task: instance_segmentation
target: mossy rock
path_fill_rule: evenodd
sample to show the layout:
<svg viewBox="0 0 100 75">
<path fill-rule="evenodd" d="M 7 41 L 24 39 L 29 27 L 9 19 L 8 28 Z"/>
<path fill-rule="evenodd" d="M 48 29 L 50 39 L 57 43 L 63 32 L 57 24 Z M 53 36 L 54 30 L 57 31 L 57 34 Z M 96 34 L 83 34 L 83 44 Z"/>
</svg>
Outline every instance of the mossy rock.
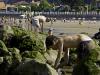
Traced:
<svg viewBox="0 0 100 75">
<path fill-rule="evenodd" d="M 7 65 L 11 65 L 13 63 L 12 56 L 4 56 L 4 63 L 9 64 Z"/>
<path fill-rule="evenodd" d="M 13 29 L 14 31 L 14 35 L 11 40 L 10 42 L 10 46 L 13 47 L 14 47 L 18 48 L 21 52 L 28 51 L 26 50 L 30 51 L 35 50 L 35 51 L 40 50 L 41 51 L 45 49 L 44 46 L 44 38 L 45 40 L 44 36 L 45 38 L 44 34 L 37 34 L 30 31 L 23 30 L 22 28 L 18 28 L 14 27 Z M 16 42 L 16 43 L 15 44 L 15 42 Z"/>
<path fill-rule="evenodd" d="M 41 53 L 38 51 L 26 51 L 22 53 L 22 57 L 25 58 L 31 58 L 39 62 L 46 63 L 46 60 L 42 53 Z"/>
<path fill-rule="evenodd" d="M 8 34 L 14 34 L 14 32 L 11 26 L 7 25 L 5 25 L 3 30 Z"/>
<path fill-rule="evenodd" d="M 49 50 L 48 52 L 44 52 L 44 54 L 42 51 L 42 53 L 38 51 L 26 51 L 22 53 L 22 57 L 25 58 L 31 58 L 40 62 L 47 63 L 51 65 L 52 66 L 53 66 L 57 57 L 57 51 L 55 50 Z"/>
<path fill-rule="evenodd" d="M 55 62 L 57 57 L 58 52 L 55 50 L 49 50 L 49 51 L 44 53 L 44 57 L 46 58 L 48 64 L 53 65 L 54 65 Z"/>
<path fill-rule="evenodd" d="M 0 28 L 0 39 L 1 39 L 3 35 L 3 38 L 5 34 L 6 35 L 14 34 L 12 27 L 8 25 L 1 25 Z"/>
<path fill-rule="evenodd" d="M 6 46 L 3 41 L 0 40 L 0 56 L 4 56 L 9 54 L 9 52 Z"/>
<path fill-rule="evenodd" d="M 2 25 L 0 28 L 1 28 L 0 33 L 0 38 L 3 42 L 4 41 L 5 44 L 8 45 L 8 42 L 12 36 L 13 34 L 14 36 L 14 33 L 12 27 L 8 25 Z"/>
<path fill-rule="evenodd" d="M 54 69 L 50 66 L 47 64 L 42 63 L 35 61 L 37 60 L 32 60 L 30 61 L 23 63 L 25 64 L 20 64 L 13 73 L 13 75 L 58 75 L 58 74 L 55 69 Z"/>
<path fill-rule="evenodd" d="M 3 57 L 0 57 L 0 64 L 3 63 L 4 59 L 3 61 Z"/>
<path fill-rule="evenodd" d="M 10 48 L 8 49 L 10 53 L 11 51 L 11 54 L 13 62 L 18 63 L 20 63 L 22 59 L 21 55 L 20 54 L 20 50 L 19 50 L 16 48 Z"/>
<path fill-rule="evenodd" d="M 14 31 L 14 35 L 15 35 L 19 36 L 23 34 L 24 36 L 26 33 L 26 32 L 23 28 L 17 27 L 12 27 L 13 31 Z"/>
<path fill-rule="evenodd" d="M 97 64 L 96 61 L 98 61 L 98 54 L 99 56 L 98 52 L 100 49 L 98 48 L 91 50 L 89 54 L 82 60 L 74 67 L 73 74 L 71 75 L 99 75 L 100 73 L 100 68 Z"/>
</svg>

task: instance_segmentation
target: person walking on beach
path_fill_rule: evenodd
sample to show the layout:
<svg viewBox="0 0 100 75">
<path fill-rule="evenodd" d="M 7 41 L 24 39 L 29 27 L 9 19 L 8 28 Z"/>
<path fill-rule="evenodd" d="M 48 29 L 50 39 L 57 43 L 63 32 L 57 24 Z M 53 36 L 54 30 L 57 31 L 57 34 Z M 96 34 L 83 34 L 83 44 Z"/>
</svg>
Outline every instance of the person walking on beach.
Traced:
<svg viewBox="0 0 100 75">
<path fill-rule="evenodd" d="M 79 25 L 82 25 L 82 20 L 79 20 Z"/>
</svg>

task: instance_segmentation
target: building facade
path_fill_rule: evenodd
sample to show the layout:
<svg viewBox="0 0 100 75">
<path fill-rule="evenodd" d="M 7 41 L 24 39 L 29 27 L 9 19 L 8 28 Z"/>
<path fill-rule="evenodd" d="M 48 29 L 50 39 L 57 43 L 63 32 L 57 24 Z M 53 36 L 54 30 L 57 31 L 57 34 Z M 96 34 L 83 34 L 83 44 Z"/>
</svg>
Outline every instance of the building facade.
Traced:
<svg viewBox="0 0 100 75">
<path fill-rule="evenodd" d="M 0 0 L 0 9 L 5 9 L 6 7 L 5 2 L 4 4 L 4 0 Z"/>
</svg>

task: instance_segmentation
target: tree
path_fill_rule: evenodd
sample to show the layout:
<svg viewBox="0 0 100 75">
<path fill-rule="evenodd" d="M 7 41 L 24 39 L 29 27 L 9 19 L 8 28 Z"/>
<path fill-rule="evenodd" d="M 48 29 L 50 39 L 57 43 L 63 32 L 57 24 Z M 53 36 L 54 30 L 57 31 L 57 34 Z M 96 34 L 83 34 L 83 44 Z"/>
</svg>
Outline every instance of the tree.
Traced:
<svg viewBox="0 0 100 75">
<path fill-rule="evenodd" d="M 18 6 L 18 11 L 25 11 L 23 12 L 27 11 L 30 11 L 29 6 L 23 5 L 18 5 L 17 8 Z"/>
<path fill-rule="evenodd" d="M 52 8 L 52 5 L 47 2 L 49 1 L 46 0 L 42 0 L 44 1 L 41 1 L 39 6 L 40 10 L 48 10 Z"/>
<path fill-rule="evenodd" d="M 36 4 L 31 4 L 31 11 L 38 11 L 39 10 L 39 6 Z"/>
<path fill-rule="evenodd" d="M 96 2 L 97 0 L 92 0 L 92 2 L 91 2 L 91 10 L 95 10 L 96 9 Z M 98 1 L 100 1 L 98 0 Z"/>
<path fill-rule="evenodd" d="M 83 6 L 84 4 L 84 0 L 61 0 L 62 3 L 65 4 L 69 5 L 71 8 L 78 6 L 79 8 L 79 6 Z"/>
</svg>

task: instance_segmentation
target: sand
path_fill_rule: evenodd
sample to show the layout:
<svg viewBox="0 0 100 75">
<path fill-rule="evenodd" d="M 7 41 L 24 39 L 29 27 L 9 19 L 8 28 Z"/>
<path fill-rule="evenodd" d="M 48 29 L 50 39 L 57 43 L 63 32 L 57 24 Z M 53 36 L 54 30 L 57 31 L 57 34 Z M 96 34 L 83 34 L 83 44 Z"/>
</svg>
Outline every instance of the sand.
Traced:
<svg viewBox="0 0 100 75">
<path fill-rule="evenodd" d="M 63 21 L 59 20 L 58 20 L 51 25 L 50 21 L 49 23 L 45 23 L 44 28 L 46 32 L 47 32 L 50 27 L 52 27 L 54 30 L 54 34 L 57 35 L 62 34 L 60 33 L 69 34 L 76 34 L 83 33 L 87 33 L 91 36 L 93 36 L 96 32 L 100 31 L 98 30 L 100 27 L 99 23 L 100 25 L 100 21 L 83 21 L 82 24 L 79 24 L 79 21 L 68 21 L 68 20 L 64 23 Z"/>
</svg>

